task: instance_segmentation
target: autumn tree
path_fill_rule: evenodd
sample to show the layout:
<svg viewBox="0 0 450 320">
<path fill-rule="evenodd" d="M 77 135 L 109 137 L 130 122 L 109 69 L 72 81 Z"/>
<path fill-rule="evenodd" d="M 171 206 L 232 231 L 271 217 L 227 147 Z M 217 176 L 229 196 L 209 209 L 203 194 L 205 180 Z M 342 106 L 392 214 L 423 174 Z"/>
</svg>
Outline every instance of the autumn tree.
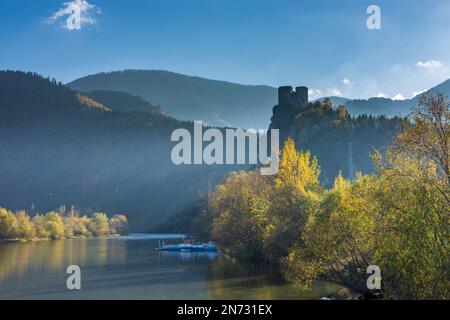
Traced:
<svg viewBox="0 0 450 320">
<path fill-rule="evenodd" d="M 379 154 L 375 156 L 380 172 L 381 191 L 378 195 L 383 217 L 376 234 L 377 247 L 376 258 L 384 273 L 385 289 L 388 295 L 405 298 L 441 298 L 448 299 L 450 295 L 450 247 L 449 243 L 450 203 L 449 167 L 450 139 L 450 116 L 449 103 L 441 93 L 421 96 L 418 107 L 413 111 L 411 123 L 405 123 L 405 127 L 385 156 Z"/>
<path fill-rule="evenodd" d="M 2 208 L 0 208 L 0 239 L 12 239 L 17 237 L 18 229 L 17 220 L 14 214 L 10 211 L 6 209 Z"/>
<path fill-rule="evenodd" d="M 404 131 L 398 135 L 395 147 L 397 152 L 401 152 L 415 158 L 419 158 L 431 161 L 436 165 L 436 182 L 447 201 L 450 183 L 450 103 L 442 93 L 421 95 L 418 106 L 414 110 L 412 114 L 412 124 L 406 121 Z"/>
<path fill-rule="evenodd" d="M 110 219 L 109 224 L 110 232 L 114 234 L 122 234 L 125 230 L 127 226 L 128 222 L 128 221 L 125 215 L 120 214 L 116 214 Z"/>
<path fill-rule="evenodd" d="M 24 210 L 21 210 L 16 213 L 17 224 L 18 226 L 18 237 L 21 239 L 27 240 L 31 240 L 35 238 L 36 236 L 36 229 L 33 223 L 28 215 Z"/>
<path fill-rule="evenodd" d="M 79 212 L 73 208 L 67 213 L 65 206 L 61 206 L 58 210 L 58 212 L 52 211 L 45 214 L 37 214 L 31 219 L 25 210 L 20 210 L 15 214 L 6 209 L 0 208 L 0 239 L 17 239 L 21 240 L 48 239 L 69 239 L 79 237 L 103 236 L 121 234 L 125 230 L 127 223 L 127 218 L 123 215 L 115 215 L 110 219 L 103 213 L 96 213 L 90 218 L 85 215 L 81 216 Z"/>
<path fill-rule="evenodd" d="M 44 217 L 45 228 L 50 238 L 54 240 L 63 239 L 65 234 L 65 226 L 61 217 L 57 212 L 52 211 L 47 213 Z"/>
<path fill-rule="evenodd" d="M 270 191 L 270 185 L 267 181 L 269 177 L 262 176 L 256 171 L 246 172 L 232 173 L 225 180 L 209 197 L 209 203 L 213 218 L 212 233 L 213 238 L 229 253 L 240 260 L 251 263 L 264 262 L 263 242 L 264 232 L 267 221 L 267 212 L 269 204 L 268 199 Z"/>
<path fill-rule="evenodd" d="M 46 227 L 46 221 L 45 216 L 40 214 L 36 214 L 32 219 L 32 221 L 35 227 L 36 231 L 36 237 L 40 239 L 49 239 L 50 237 L 50 233 Z"/>
<path fill-rule="evenodd" d="M 287 255 L 291 246 L 295 243 L 300 236 L 303 228 L 309 215 L 316 210 L 318 204 L 320 199 L 320 193 L 322 188 L 319 181 L 320 169 L 317 158 L 311 156 L 310 152 L 297 151 L 295 145 L 294 140 L 289 138 L 285 143 L 280 158 L 279 170 L 275 177 L 274 184 L 274 191 L 271 195 L 270 202 L 270 208 L 268 212 L 268 223 L 265 234 L 265 250 L 271 261 L 277 264 L 280 257 L 283 257 Z"/>
<path fill-rule="evenodd" d="M 383 273 L 383 281 L 385 293 L 391 297 L 411 299 L 450 298 L 449 269 L 450 254 L 449 237 L 449 213 L 441 210 L 440 204 L 445 200 L 434 184 L 429 183 L 430 179 L 437 179 L 435 169 L 429 167 L 406 156 L 397 154 L 393 160 L 389 155 L 387 160 L 388 166 L 381 168 L 380 187 L 376 196 L 380 211 L 379 215 L 380 219 L 374 234 L 375 248 L 375 263 L 380 266 Z M 407 175 L 398 173 L 408 171 Z"/>
<path fill-rule="evenodd" d="M 374 202 L 369 201 L 370 197 L 376 190 L 376 177 L 365 176 L 356 180 L 353 185 L 340 174 L 335 180 L 333 188 L 326 191 L 318 210 L 310 215 L 300 239 L 290 252 L 289 256 L 283 261 L 283 265 L 286 278 L 302 288 L 310 288 L 312 284 L 321 279 L 332 281 L 343 285 L 367 296 L 373 295 L 366 285 L 367 274 L 366 270 L 369 265 L 373 263 L 373 244 L 372 235 L 375 225 L 377 208 Z"/>
<path fill-rule="evenodd" d="M 379 170 L 376 176 L 360 176 L 352 185 L 340 176 L 336 180 L 333 188 L 325 193 L 319 210 L 310 215 L 300 239 L 290 253 L 284 264 L 287 278 L 302 287 L 307 287 L 320 278 L 339 282 L 368 296 L 372 293 L 365 284 L 367 266 L 374 264 L 381 268 L 384 295 L 389 298 L 424 299 L 449 299 L 450 292 L 449 204 L 448 200 L 449 106 L 441 94 L 422 98 L 419 106 L 413 114 L 411 123 L 405 123 L 405 129 L 396 137 L 395 141 L 385 154 L 375 153 L 374 158 Z"/>
<path fill-rule="evenodd" d="M 109 235 L 110 231 L 109 226 L 109 222 L 107 217 L 105 213 L 94 213 L 90 219 L 87 229 L 95 236 L 105 236 Z"/>
</svg>

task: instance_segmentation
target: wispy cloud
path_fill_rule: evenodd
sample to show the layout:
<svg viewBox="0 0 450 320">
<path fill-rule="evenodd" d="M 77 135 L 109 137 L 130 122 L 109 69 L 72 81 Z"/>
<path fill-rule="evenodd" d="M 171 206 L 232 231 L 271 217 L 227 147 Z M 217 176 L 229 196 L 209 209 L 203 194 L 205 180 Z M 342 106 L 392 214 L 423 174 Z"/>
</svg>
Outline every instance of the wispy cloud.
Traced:
<svg viewBox="0 0 450 320">
<path fill-rule="evenodd" d="M 340 89 L 336 87 L 332 88 L 327 89 L 327 95 L 332 96 L 341 97 L 342 95 L 342 93 Z"/>
<path fill-rule="evenodd" d="M 322 96 L 322 92 L 318 89 L 315 89 L 313 88 L 308 90 L 308 94 L 311 100 L 312 99 L 316 99 Z"/>
<path fill-rule="evenodd" d="M 392 100 L 405 100 L 405 97 L 400 93 L 399 93 L 393 97 Z"/>
<path fill-rule="evenodd" d="M 435 60 L 429 60 L 425 61 L 419 61 L 414 65 L 419 68 L 434 69 L 438 69 L 442 67 L 443 67 L 443 63 L 441 61 Z"/>
<path fill-rule="evenodd" d="M 97 6 L 89 3 L 85 0 L 75 0 L 63 3 L 62 7 L 50 17 L 46 19 L 47 24 L 52 24 L 60 20 L 65 17 L 68 18 L 62 23 L 62 27 L 69 30 L 80 30 L 83 25 L 96 25 L 97 21 L 95 17 L 96 15 L 101 13 L 101 9 Z"/>
<path fill-rule="evenodd" d="M 349 79 L 345 78 L 342 80 L 342 83 L 345 85 L 351 85 L 352 83 Z"/>
</svg>

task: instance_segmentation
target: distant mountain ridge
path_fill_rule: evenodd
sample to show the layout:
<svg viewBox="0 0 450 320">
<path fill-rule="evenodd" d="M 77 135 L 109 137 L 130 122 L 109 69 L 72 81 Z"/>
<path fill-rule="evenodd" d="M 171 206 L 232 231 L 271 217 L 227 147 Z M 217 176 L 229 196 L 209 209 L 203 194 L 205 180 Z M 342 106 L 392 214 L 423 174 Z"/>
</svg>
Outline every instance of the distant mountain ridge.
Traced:
<svg viewBox="0 0 450 320">
<path fill-rule="evenodd" d="M 201 120 L 206 123 L 215 126 L 227 126 L 249 128 L 267 128 L 272 111 L 277 102 L 277 89 L 269 86 L 261 85 L 244 85 L 218 80 L 212 80 L 194 76 L 190 76 L 162 70 L 126 70 L 91 75 L 78 79 L 68 84 L 73 89 L 84 92 L 92 92 L 87 95 L 98 95 L 94 91 L 118 91 L 141 97 L 152 105 L 159 105 L 164 112 L 176 118 L 184 120 Z M 377 116 L 384 115 L 390 117 L 407 115 L 412 107 L 417 104 L 418 98 L 403 100 L 396 100 L 374 97 L 367 99 L 349 99 L 342 97 L 329 97 L 334 108 L 340 105 L 345 106 L 350 115 L 355 116 L 365 114 Z M 429 90 L 437 90 L 450 97 L 450 79 Z"/>
<path fill-rule="evenodd" d="M 277 95 L 277 90 L 273 87 L 261 85 L 244 85 L 179 74 L 167 71 L 155 70 L 127 70 L 95 74 L 78 79 L 68 84 L 73 89 L 84 92 L 107 90 L 126 92 L 140 97 L 153 104 L 161 106 L 163 111 L 176 118 L 187 120 L 200 120 L 207 124 L 215 126 L 250 127 L 259 129 L 268 127 L 272 109 L 276 103 Z"/>
<path fill-rule="evenodd" d="M 366 99 L 350 99 L 342 97 L 326 97 L 318 99 L 318 100 L 322 101 L 327 98 L 329 99 L 334 107 L 341 105 L 345 106 L 347 110 L 352 116 L 356 116 L 364 114 L 373 115 L 385 115 L 390 117 L 397 116 L 402 117 L 407 115 L 412 110 L 410 109 L 418 105 L 420 94 L 412 98 L 403 100 L 397 100 L 381 97 L 373 97 Z M 422 94 L 434 93 L 438 92 L 442 93 L 448 97 L 450 97 L 450 78 L 440 84 L 428 90 Z"/>
<path fill-rule="evenodd" d="M 411 108 L 416 104 L 416 100 L 393 100 L 388 98 L 372 97 L 368 99 L 349 99 L 345 102 L 343 104 L 348 112 L 353 116 L 365 114 L 378 116 L 379 115 L 385 115 L 389 117 L 393 117 L 395 116 L 402 117 L 406 115 L 410 112 Z M 334 108 L 338 105 L 333 104 Z"/>
</svg>

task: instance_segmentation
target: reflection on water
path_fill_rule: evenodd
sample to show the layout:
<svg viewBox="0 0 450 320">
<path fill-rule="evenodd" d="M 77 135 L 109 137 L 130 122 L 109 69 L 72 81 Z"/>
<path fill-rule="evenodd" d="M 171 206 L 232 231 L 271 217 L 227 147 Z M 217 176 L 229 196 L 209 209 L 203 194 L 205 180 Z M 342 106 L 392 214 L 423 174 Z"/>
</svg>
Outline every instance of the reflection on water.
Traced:
<svg viewBox="0 0 450 320">
<path fill-rule="evenodd" d="M 160 239 L 167 241 L 175 236 L 159 235 L 135 235 L 111 239 L 89 239 L 50 241 L 22 243 L 0 243 L 0 299 L 178 299 L 315 299 L 335 291 L 338 287 L 328 284 L 320 284 L 309 292 L 300 292 L 276 278 L 244 268 L 235 262 L 212 252 L 163 252 L 155 250 Z M 82 271 L 82 290 L 69 291 L 66 287 L 67 275 L 65 271 L 68 265 L 79 265 Z"/>
</svg>

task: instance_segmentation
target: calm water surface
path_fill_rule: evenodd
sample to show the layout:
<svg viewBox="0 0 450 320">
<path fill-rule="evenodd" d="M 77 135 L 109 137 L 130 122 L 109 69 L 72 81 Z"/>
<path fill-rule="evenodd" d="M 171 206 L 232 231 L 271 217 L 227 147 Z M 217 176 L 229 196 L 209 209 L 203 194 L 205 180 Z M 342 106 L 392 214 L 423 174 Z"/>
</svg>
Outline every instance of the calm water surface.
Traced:
<svg viewBox="0 0 450 320">
<path fill-rule="evenodd" d="M 262 272 L 250 271 L 232 260 L 215 253 L 172 253 L 155 251 L 159 241 L 176 242 L 176 236 L 166 235 L 147 235 L 138 234 L 125 237 L 105 239 L 87 239 L 16 243 L 0 243 L 0 299 L 316 299 L 340 289 L 332 284 L 320 283 L 310 292 L 301 292 L 289 285 Z M 70 291 L 66 286 L 67 275 L 65 271 L 68 265 L 79 265 L 82 273 L 82 289 Z"/>
</svg>

